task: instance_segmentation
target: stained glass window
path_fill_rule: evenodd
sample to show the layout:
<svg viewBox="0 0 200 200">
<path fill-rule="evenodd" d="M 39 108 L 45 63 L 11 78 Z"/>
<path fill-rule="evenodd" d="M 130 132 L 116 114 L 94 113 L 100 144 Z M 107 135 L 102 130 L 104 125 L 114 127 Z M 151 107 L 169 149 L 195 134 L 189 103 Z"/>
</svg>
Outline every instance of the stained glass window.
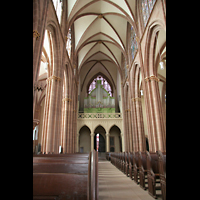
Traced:
<svg viewBox="0 0 200 200">
<path fill-rule="evenodd" d="M 146 26 L 148 19 L 153 8 L 154 4 L 156 0 L 142 0 L 141 7 L 142 7 L 142 11 L 144 26 Z"/>
<path fill-rule="evenodd" d="M 107 80 L 100 75 L 98 75 L 92 82 L 89 87 L 88 92 L 89 95 L 94 88 L 95 90 L 96 85 L 96 81 L 99 80 L 101 80 L 101 85 L 103 85 L 103 87 L 110 95 L 112 98 L 112 89 L 110 85 Z"/>
<path fill-rule="evenodd" d="M 131 26 L 131 38 L 130 42 L 131 46 L 131 50 L 132 60 L 134 59 L 136 53 L 137 47 L 138 49 L 137 45 L 136 34 L 134 30 L 133 26 Z"/>
<path fill-rule="evenodd" d="M 66 48 L 68 52 L 69 58 L 71 55 L 71 28 L 70 28 L 67 35 L 67 39 Z"/>
</svg>

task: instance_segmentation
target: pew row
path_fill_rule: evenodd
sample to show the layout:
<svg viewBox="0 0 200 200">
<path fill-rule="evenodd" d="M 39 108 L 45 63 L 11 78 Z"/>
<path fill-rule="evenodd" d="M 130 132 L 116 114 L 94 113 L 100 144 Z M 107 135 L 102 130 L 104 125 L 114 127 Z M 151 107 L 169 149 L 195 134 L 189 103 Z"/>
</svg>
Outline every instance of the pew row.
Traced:
<svg viewBox="0 0 200 200">
<path fill-rule="evenodd" d="M 157 198 L 160 196 L 160 192 L 161 192 L 162 198 L 164 200 L 166 199 L 166 152 L 156 151 L 158 152 L 149 152 L 147 151 L 143 152 L 137 151 L 139 152 L 110 152 L 110 156 L 111 162 L 114 165 L 128 176 L 138 184 L 145 190 L 148 189 L 148 192 L 152 197 Z"/>
<path fill-rule="evenodd" d="M 161 189 L 161 187 L 160 186 L 156 186 L 157 183 L 160 183 L 160 177 L 158 165 L 158 154 L 156 153 L 151 153 L 147 152 L 147 171 L 148 187 L 148 193 L 155 198 L 157 198 L 156 190 Z"/>
<path fill-rule="evenodd" d="M 98 200 L 98 155 L 96 151 L 93 151 L 88 154 L 52 154 L 44 154 L 33 156 L 33 199 L 58 199 L 60 200 L 69 199 Z"/>
<path fill-rule="evenodd" d="M 157 152 L 158 156 L 158 163 L 160 178 L 161 189 L 162 199 L 165 200 L 166 200 L 166 152 L 157 151 L 159 152 Z"/>
</svg>

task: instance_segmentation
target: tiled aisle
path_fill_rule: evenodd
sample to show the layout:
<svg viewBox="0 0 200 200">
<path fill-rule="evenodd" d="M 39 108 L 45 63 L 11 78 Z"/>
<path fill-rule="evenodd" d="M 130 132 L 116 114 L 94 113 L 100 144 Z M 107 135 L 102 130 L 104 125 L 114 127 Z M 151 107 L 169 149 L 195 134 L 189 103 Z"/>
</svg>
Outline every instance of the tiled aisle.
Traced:
<svg viewBox="0 0 200 200">
<path fill-rule="evenodd" d="M 154 198 L 149 195 L 148 193 L 149 192 L 144 190 L 132 180 L 129 178 L 124 174 L 108 161 L 104 159 L 99 159 L 98 165 L 99 175 L 99 200 L 154 200 Z"/>
</svg>

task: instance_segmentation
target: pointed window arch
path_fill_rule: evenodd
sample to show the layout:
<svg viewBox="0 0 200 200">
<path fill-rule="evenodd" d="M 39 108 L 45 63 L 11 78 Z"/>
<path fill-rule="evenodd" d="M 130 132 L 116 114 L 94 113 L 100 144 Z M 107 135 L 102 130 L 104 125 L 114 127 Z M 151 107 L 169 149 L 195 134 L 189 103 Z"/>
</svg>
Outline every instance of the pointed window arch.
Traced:
<svg viewBox="0 0 200 200">
<path fill-rule="evenodd" d="M 152 10 L 155 2 L 157 0 L 142 0 L 141 5 L 143 18 L 144 28 L 146 25 Z"/>
<path fill-rule="evenodd" d="M 103 85 L 103 88 L 109 93 L 112 98 L 113 94 L 113 93 L 111 85 L 109 83 L 106 78 L 105 78 L 100 74 L 98 75 L 97 76 L 97 77 L 93 79 L 93 80 L 90 84 L 88 90 L 88 94 L 90 94 L 92 90 L 96 88 L 96 84 L 97 80 L 101 80 L 101 85 Z"/>
<path fill-rule="evenodd" d="M 131 31 L 130 38 L 131 36 L 130 42 L 131 54 L 132 60 L 133 60 L 137 51 L 138 47 L 137 43 L 135 30 L 134 30 L 133 26 L 131 26 L 131 30 L 130 33 Z"/>
</svg>

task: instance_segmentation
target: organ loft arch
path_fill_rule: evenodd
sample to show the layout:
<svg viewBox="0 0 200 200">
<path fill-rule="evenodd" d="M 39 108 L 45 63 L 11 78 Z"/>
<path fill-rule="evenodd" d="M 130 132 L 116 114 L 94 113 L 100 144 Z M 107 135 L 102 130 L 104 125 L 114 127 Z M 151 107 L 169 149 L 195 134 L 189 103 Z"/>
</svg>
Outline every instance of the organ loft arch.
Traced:
<svg viewBox="0 0 200 200">
<path fill-rule="evenodd" d="M 98 152 L 106 152 L 106 131 L 104 127 L 100 125 L 99 125 L 95 128 L 94 133 L 94 148 L 97 152 L 98 149 Z"/>
<path fill-rule="evenodd" d="M 91 135 L 90 137 L 91 132 L 89 127 L 85 125 L 79 130 L 79 138 L 78 147 L 79 145 L 78 151 L 82 153 L 89 153 L 91 150 Z"/>
<path fill-rule="evenodd" d="M 116 125 L 114 125 L 110 128 L 109 133 L 109 144 L 110 152 L 122 152 L 122 143 L 121 132 L 120 128 Z"/>
</svg>

